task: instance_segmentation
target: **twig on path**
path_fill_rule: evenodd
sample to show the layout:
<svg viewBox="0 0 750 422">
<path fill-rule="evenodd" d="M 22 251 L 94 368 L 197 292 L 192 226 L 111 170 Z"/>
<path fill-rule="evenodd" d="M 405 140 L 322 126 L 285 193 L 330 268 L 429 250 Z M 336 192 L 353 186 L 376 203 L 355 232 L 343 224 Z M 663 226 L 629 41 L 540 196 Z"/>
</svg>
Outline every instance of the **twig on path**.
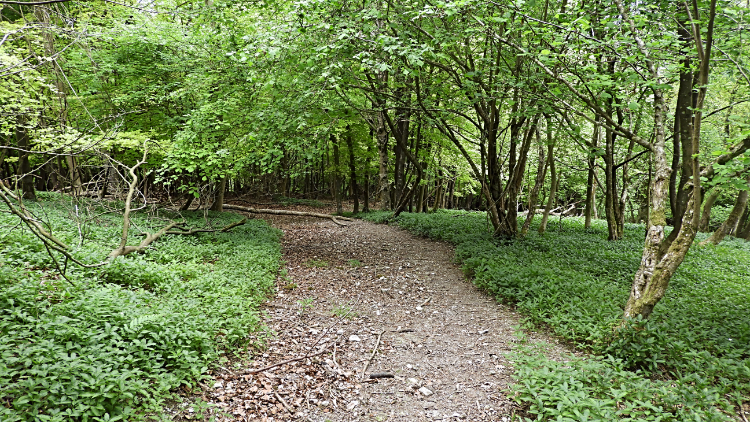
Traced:
<svg viewBox="0 0 750 422">
<path fill-rule="evenodd" d="M 253 374 L 263 372 L 270 369 L 289 363 L 302 360 L 320 355 L 326 352 L 327 347 L 325 347 L 317 353 L 312 354 L 308 354 L 304 356 L 296 358 L 287 359 L 287 360 L 258 369 L 252 370 L 246 370 L 244 374 Z"/>
<path fill-rule="evenodd" d="M 280 402 L 283 406 L 290 414 L 294 414 L 294 412 L 293 410 L 278 393 L 277 391 L 273 391 L 275 396 Z"/>
<path fill-rule="evenodd" d="M 248 370 L 244 372 L 247 374 L 253 374 L 261 372 L 289 363 L 306 359 L 307 358 L 314 357 L 324 353 L 328 348 L 327 344 L 323 349 L 316 353 L 312 354 L 308 354 L 304 356 L 290 359 L 271 365 L 259 369 L 253 370 Z M 354 308 L 352 307 L 347 313 L 340 317 L 327 327 L 323 330 L 321 334 L 312 345 L 311 348 L 315 348 L 315 347 L 320 341 L 324 336 L 328 334 L 330 329 L 339 321 L 347 316 L 351 313 Z M 359 299 L 355 304 L 359 303 Z"/>
<path fill-rule="evenodd" d="M 364 377 L 365 373 L 374 357 L 377 352 L 381 339 L 382 336 L 385 331 L 386 330 L 382 330 L 378 336 L 376 343 L 376 344 L 370 357 L 367 361 L 361 373 L 360 377 Z"/>
<path fill-rule="evenodd" d="M 335 365 L 336 369 L 340 370 L 340 368 L 336 359 L 337 343 L 334 342 L 334 346 L 333 357 L 332 357 L 334 365 Z"/>
<path fill-rule="evenodd" d="M 423 307 L 427 305 L 432 299 L 431 297 L 427 299 L 419 306 L 422 307 Z"/>
<path fill-rule="evenodd" d="M 394 376 L 392 373 L 388 373 L 382 372 L 384 373 L 376 373 L 370 374 L 369 378 L 371 379 L 388 378 L 394 378 Z"/>
</svg>

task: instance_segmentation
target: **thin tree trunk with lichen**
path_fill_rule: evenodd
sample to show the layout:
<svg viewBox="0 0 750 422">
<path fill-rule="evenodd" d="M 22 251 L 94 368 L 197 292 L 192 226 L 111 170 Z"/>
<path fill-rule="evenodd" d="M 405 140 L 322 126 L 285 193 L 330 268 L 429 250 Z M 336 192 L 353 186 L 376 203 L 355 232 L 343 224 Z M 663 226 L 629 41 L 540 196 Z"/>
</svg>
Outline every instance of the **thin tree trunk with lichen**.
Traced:
<svg viewBox="0 0 750 422">
<path fill-rule="evenodd" d="M 696 225 L 694 209 L 694 195 L 691 195 L 680 233 L 665 252 L 666 205 L 667 207 L 670 168 L 667 162 L 664 130 L 666 106 L 661 90 L 654 89 L 654 122 L 656 133 L 653 148 L 654 174 L 650 189 L 651 209 L 642 257 L 640 266 L 636 273 L 629 298 L 625 306 L 624 319 L 639 317 L 648 318 L 656 305 L 663 297 L 674 272 L 682 262 L 694 238 Z"/>
<path fill-rule="evenodd" d="M 666 224 L 666 209 L 669 196 L 668 188 L 671 168 L 667 162 L 665 143 L 665 130 L 667 107 L 663 92 L 660 88 L 653 87 L 654 127 L 654 140 L 652 144 L 654 171 L 651 187 L 651 210 L 642 258 L 640 267 L 636 273 L 630 296 L 625 306 L 623 317 L 624 321 L 637 317 L 648 318 L 656 305 L 664 295 L 672 276 L 684 259 L 696 235 L 701 211 L 701 177 L 705 175 L 705 170 L 701 173 L 698 159 L 703 107 L 707 90 L 714 22 L 716 14 L 716 0 L 711 0 L 709 16 L 704 50 L 700 29 L 697 23 L 691 23 L 696 46 L 700 61 L 699 86 L 692 123 L 692 182 L 684 187 L 691 191 L 682 219 L 681 227 L 673 231 L 667 240 L 664 231 Z M 638 48 L 645 52 L 645 44 L 637 34 L 634 23 L 623 6 L 622 0 L 614 0 L 620 13 L 629 24 Z M 650 73 L 655 80 L 659 79 L 655 63 L 647 61 Z M 686 14 L 691 15 L 686 2 Z"/>
</svg>

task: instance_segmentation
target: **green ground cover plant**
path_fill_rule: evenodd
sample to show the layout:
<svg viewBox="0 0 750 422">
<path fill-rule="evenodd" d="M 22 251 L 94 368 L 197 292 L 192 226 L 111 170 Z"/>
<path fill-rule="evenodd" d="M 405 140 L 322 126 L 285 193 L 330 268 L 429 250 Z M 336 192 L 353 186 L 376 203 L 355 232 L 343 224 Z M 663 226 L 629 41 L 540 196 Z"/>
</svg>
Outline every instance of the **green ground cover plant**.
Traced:
<svg viewBox="0 0 750 422">
<path fill-rule="evenodd" d="M 532 231 L 527 237 L 509 242 L 491 239 L 484 213 L 441 211 L 433 214 L 401 214 L 396 223 L 414 233 L 455 243 L 457 258 L 473 282 L 504 302 L 512 304 L 527 317 L 531 324 L 544 325 L 579 349 L 589 352 L 590 358 L 572 358 L 566 362 L 553 362 L 538 353 L 516 353 L 516 399 L 526 405 L 530 420 L 602 420 L 718 421 L 729 420 L 738 404 L 747 401 L 750 390 L 750 243 L 732 238 L 714 247 L 701 247 L 695 244 L 670 284 L 669 290 L 648 321 L 634 321 L 619 329 L 624 305 L 641 255 L 644 232 L 643 225 L 627 225 L 624 241 L 607 242 L 605 222 L 597 221 L 591 229 L 584 228 L 582 219 L 568 218 L 550 225 L 544 236 Z M 387 221 L 387 213 L 369 213 L 363 218 L 380 222 Z"/>
<path fill-rule="evenodd" d="M 274 202 L 276 202 L 284 206 L 291 206 L 298 205 L 307 206 L 315 208 L 324 208 L 328 206 L 323 202 L 313 199 L 295 198 L 287 197 L 280 195 L 274 195 L 273 198 Z"/>
<path fill-rule="evenodd" d="M 0 421 L 140 420 L 158 408 L 176 386 L 194 384 L 227 347 L 243 344 L 250 333 L 262 329 L 258 306 L 272 288 L 280 263 L 280 233 L 259 220 L 251 220 L 229 232 L 162 237 L 144 254 L 116 258 L 111 264 L 96 268 L 67 267 L 69 282 L 60 277 L 44 247 L 10 215 L 0 212 L 0 400 Z M 26 205 L 45 219 L 54 234 L 72 246 L 85 237 L 75 256 L 88 263 L 102 261 L 117 244 L 122 222 L 117 213 L 108 213 L 92 202 L 71 200 L 64 196 L 44 194 L 44 201 Z M 217 213 L 183 213 L 181 217 L 160 211 L 148 218 L 135 216 L 134 225 L 144 230 L 164 225 L 165 219 L 184 218 L 189 227 L 205 226 L 205 216 L 213 227 L 220 228 L 240 219 L 237 215 Z M 133 230 L 131 245 L 138 242 L 137 230 Z"/>
</svg>

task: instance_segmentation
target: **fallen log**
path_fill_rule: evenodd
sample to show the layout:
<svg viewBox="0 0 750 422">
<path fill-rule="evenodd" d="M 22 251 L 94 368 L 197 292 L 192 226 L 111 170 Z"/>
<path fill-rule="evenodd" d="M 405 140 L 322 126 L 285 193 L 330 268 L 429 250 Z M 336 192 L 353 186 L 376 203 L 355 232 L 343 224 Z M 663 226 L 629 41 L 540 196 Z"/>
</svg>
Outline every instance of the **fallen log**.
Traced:
<svg viewBox="0 0 750 422">
<path fill-rule="evenodd" d="M 331 219 L 335 223 L 342 226 L 347 226 L 347 225 L 338 220 L 350 221 L 354 221 L 353 219 L 329 214 L 297 211 L 268 209 L 260 209 L 230 204 L 223 204 L 223 210 L 232 210 L 245 212 L 255 214 L 291 215 L 296 216 L 305 216 L 310 217 Z"/>
</svg>

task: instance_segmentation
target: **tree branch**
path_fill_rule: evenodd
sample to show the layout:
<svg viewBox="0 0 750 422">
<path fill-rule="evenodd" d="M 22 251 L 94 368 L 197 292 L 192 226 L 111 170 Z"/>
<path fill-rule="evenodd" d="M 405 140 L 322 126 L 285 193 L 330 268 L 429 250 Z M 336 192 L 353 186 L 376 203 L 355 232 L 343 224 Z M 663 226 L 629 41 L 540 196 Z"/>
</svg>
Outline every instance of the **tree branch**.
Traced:
<svg viewBox="0 0 750 422">
<path fill-rule="evenodd" d="M 230 204 L 223 204 L 223 208 L 227 210 L 233 210 L 256 214 L 290 215 L 297 216 L 305 216 L 310 217 L 331 219 L 335 223 L 342 226 L 346 226 L 348 225 L 337 220 L 354 221 L 353 219 L 329 214 L 285 210 L 263 209 L 259 209 Z"/>
</svg>

